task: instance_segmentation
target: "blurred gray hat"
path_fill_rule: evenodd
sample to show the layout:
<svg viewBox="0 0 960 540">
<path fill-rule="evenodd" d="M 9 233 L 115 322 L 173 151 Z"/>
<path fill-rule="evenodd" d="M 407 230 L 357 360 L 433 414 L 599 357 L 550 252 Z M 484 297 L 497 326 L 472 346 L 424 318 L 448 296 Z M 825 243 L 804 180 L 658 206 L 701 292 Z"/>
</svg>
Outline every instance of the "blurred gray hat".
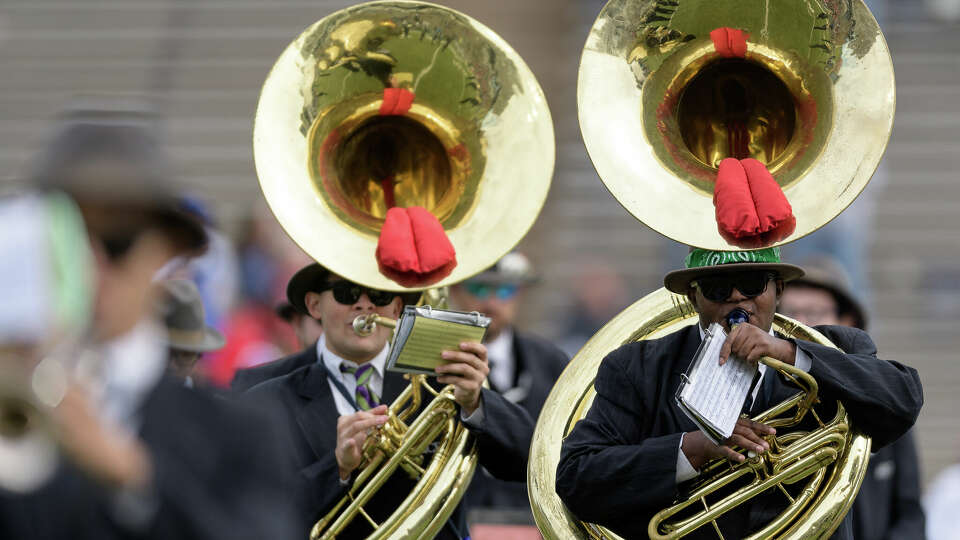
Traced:
<svg viewBox="0 0 960 540">
<path fill-rule="evenodd" d="M 180 279 L 163 281 L 161 285 L 163 294 L 161 309 L 168 335 L 167 343 L 169 348 L 193 352 L 208 352 L 223 348 L 226 339 L 219 331 L 206 325 L 204 308 L 199 291 L 192 281 Z"/>
<path fill-rule="evenodd" d="M 105 215 L 115 222 L 142 223 L 158 227 L 170 236 L 181 249 L 196 252 L 203 251 L 208 239 L 199 219 L 186 211 L 176 197 L 170 167 L 157 136 L 156 117 L 147 110 L 111 108 L 100 102 L 82 102 L 62 114 L 52 141 L 37 158 L 32 171 L 32 180 L 36 186 L 66 192 L 81 205 L 104 209 Z M 88 227 L 98 228 L 99 224 L 88 222 Z M 117 228 L 115 223 L 106 228 Z"/>
<path fill-rule="evenodd" d="M 865 330 L 868 322 L 864 308 L 852 293 L 851 281 L 848 274 L 840 264 L 828 256 L 816 256 L 807 259 L 800 265 L 805 272 L 804 276 L 791 281 L 788 286 L 804 286 L 823 289 L 829 292 L 834 298 L 837 304 L 839 315 L 852 315 L 855 327 Z"/>
<path fill-rule="evenodd" d="M 495 264 L 483 272 L 467 280 L 476 283 L 499 284 L 529 285 L 539 281 L 539 277 L 534 271 L 532 264 L 526 256 L 516 250 L 504 256 Z"/>
</svg>

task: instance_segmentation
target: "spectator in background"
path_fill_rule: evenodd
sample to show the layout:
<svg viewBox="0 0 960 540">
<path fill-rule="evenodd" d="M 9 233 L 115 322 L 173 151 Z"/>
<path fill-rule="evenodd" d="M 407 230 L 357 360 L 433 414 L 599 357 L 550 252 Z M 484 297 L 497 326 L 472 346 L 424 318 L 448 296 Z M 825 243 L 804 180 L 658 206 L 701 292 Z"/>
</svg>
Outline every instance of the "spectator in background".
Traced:
<svg viewBox="0 0 960 540">
<path fill-rule="evenodd" d="M 300 269 L 289 281 L 286 288 L 287 301 L 293 308 L 304 325 L 308 322 L 301 319 L 310 319 L 313 324 L 321 328 L 317 338 L 303 343 L 301 349 L 294 353 L 287 356 L 254 366 L 236 370 L 229 387 L 235 392 L 242 392 L 266 380 L 286 375 L 304 366 L 316 363 L 319 357 L 318 352 L 319 348 L 318 341 L 323 334 L 321 321 L 314 319 L 309 312 L 303 300 L 313 282 L 324 279 L 328 271 L 315 262 Z M 413 296 L 419 297 L 419 293 L 406 298 L 408 304 Z"/>
<path fill-rule="evenodd" d="M 205 320 L 207 325 L 219 329 L 224 327 L 227 318 L 238 299 L 240 275 L 239 263 L 231 240 L 217 229 L 210 211 L 204 203 L 196 198 L 183 198 L 180 202 L 184 211 L 196 217 L 202 224 L 209 240 L 207 251 L 197 257 L 178 257 L 170 261 L 158 274 L 159 279 L 187 279 L 195 284 L 205 309 Z"/>
<path fill-rule="evenodd" d="M 299 349 L 303 349 L 315 343 L 323 333 L 323 328 L 319 321 L 298 311 L 289 301 L 282 301 L 276 306 L 275 311 L 278 317 L 290 324 L 297 338 L 297 344 Z"/>
<path fill-rule="evenodd" d="M 852 508 L 854 539 L 924 539 L 924 515 L 920 500 L 919 464 L 913 435 L 911 430 L 896 441 L 873 454 L 861 488 Z M 785 284 L 778 311 L 809 326 L 826 325 L 844 325 L 866 330 L 867 319 L 864 309 L 850 291 L 849 280 L 840 265 L 825 255 L 801 265 L 805 272 L 804 276 Z"/>
<path fill-rule="evenodd" d="M 926 532 L 928 540 L 955 540 L 960 530 L 960 480 L 960 462 L 943 469 L 933 480 L 923 498 L 923 506 L 926 513 Z"/>
<path fill-rule="evenodd" d="M 239 250 L 242 275 L 242 301 L 231 314 L 224 327 L 227 345 L 205 361 L 205 371 L 211 384 L 223 387 L 229 386 L 236 370 L 257 366 L 299 350 L 292 327 L 277 317 L 274 308 L 278 299 L 283 297 L 284 287 L 296 270 L 308 262 L 309 258 L 291 241 L 266 206 L 255 207 L 253 216 Z"/>
<path fill-rule="evenodd" d="M 512 252 L 500 259 L 493 267 L 461 283 L 452 286 L 450 293 L 451 306 L 457 310 L 481 312 L 492 318 L 484 339 L 487 348 L 490 371 L 488 378 L 491 388 L 508 400 L 523 407 L 533 419 L 537 418 L 551 389 L 570 359 L 553 344 L 541 338 L 518 330 L 514 325 L 526 288 L 536 282 L 537 278 L 527 257 L 518 252 Z M 469 507 L 474 510 L 475 521 L 533 523 L 525 483 L 498 481 L 484 469 L 475 475 L 466 496 Z M 481 530 L 473 527 L 474 537 L 479 536 Z"/>
<path fill-rule="evenodd" d="M 195 387 L 194 368 L 204 353 L 218 350 L 224 346 L 225 340 L 221 333 L 205 323 L 204 307 L 199 290 L 191 280 L 175 279 L 161 282 L 162 294 L 160 307 L 167 333 L 168 362 L 167 371 L 175 378 L 182 381 L 188 387 Z"/>
<path fill-rule="evenodd" d="M 571 285 L 574 298 L 574 304 L 567 317 L 562 336 L 558 344 L 568 356 L 573 357 L 588 340 L 601 328 L 628 305 L 632 297 L 622 276 L 611 264 L 592 260 L 581 264 Z"/>
</svg>

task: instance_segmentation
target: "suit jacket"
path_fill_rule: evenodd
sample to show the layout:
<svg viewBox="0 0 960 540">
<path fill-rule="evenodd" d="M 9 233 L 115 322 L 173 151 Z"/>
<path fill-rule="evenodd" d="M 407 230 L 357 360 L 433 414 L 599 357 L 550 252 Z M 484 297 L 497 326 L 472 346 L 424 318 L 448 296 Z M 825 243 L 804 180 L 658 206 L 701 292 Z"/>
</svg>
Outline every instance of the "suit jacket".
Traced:
<svg viewBox="0 0 960 540">
<path fill-rule="evenodd" d="M 567 355 L 550 342 L 536 336 L 515 331 L 514 336 L 513 351 L 516 364 L 514 387 L 507 395 L 508 399 L 517 395 L 516 404 L 524 408 L 534 421 L 538 418 L 541 410 L 552 388 L 569 361 Z M 525 482 L 510 482 L 497 479 L 483 468 L 476 473 L 466 496 L 469 508 L 488 508 L 521 510 L 530 511 L 530 506 Z M 502 394 L 511 389 L 492 388 L 497 392 Z"/>
<path fill-rule="evenodd" d="M 164 378 L 147 398 L 140 412 L 142 423 L 140 438 L 148 449 L 153 461 L 154 488 L 150 496 L 134 501 L 134 507 L 146 512 L 147 519 L 132 523 L 122 517 L 118 496 L 86 477 L 68 463 L 63 464 L 50 483 L 38 491 L 27 495 L 0 494 L 0 538 L 41 540 L 66 539 L 149 539 L 180 540 L 293 538 L 293 513 L 282 504 L 282 496 L 289 488 L 289 484 L 278 470 L 281 456 L 270 427 L 256 411 L 248 411 L 238 405 L 182 386 L 180 381 Z"/>
<path fill-rule="evenodd" d="M 285 458 L 286 467 L 296 476 L 289 500 L 298 513 L 299 531 L 305 538 L 311 528 L 348 490 L 341 484 L 335 455 L 338 413 L 326 371 L 320 362 L 316 362 L 286 375 L 268 380 L 250 389 L 241 398 L 273 408 L 280 412 L 287 439 L 284 446 L 287 450 Z M 469 427 L 476 438 L 480 464 L 499 478 L 521 481 L 525 479 L 527 458 L 534 425 L 533 421 L 523 409 L 505 400 L 494 392 L 484 389 L 482 393 L 484 419 L 480 428 Z M 365 507 L 374 519 L 382 519 L 391 513 L 408 494 L 413 483 L 402 471 L 398 471 L 372 501 Z M 391 403 L 408 384 L 401 374 L 385 372 L 382 393 L 383 403 Z M 438 534 L 437 538 L 455 538 L 466 533 L 463 513 L 459 507 L 451 519 L 458 532 L 446 525 Z M 340 538 L 365 538 L 371 532 L 362 517 L 353 523 Z"/>
<path fill-rule="evenodd" d="M 564 441 L 557 473 L 557 492 L 572 512 L 584 520 L 604 525 L 629 538 L 646 537 L 649 518 L 677 498 L 680 488 L 676 483 L 676 465 L 682 433 L 698 429 L 676 405 L 674 396 L 701 340 L 696 327 L 692 326 L 659 339 L 626 344 L 608 355 L 602 362 L 595 383 L 597 396 L 587 416 L 579 422 Z M 894 362 L 877 360 L 874 342 L 863 332 L 852 328 L 825 326 L 816 328 L 845 352 L 805 341 L 794 341 L 812 360 L 810 374 L 817 380 L 825 405 L 836 399 L 842 401 L 855 427 L 873 438 L 874 448 L 882 448 L 899 437 L 912 426 L 922 405 L 922 390 L 916 370 Z M 738 538 L 757 528 L 779 503 L 768 497 L 741 506 L 717 520 L 726 538 Z M 751 413 L 758 413 L 797 392 L 780 377 L 766 376 Z M 690 538 L 715 538 L 715 533 L 709 525 L 694 531 Z M 833 537 L 851 538 L 849 516 Z"/>
<path fill-rule="evenodd" d="M 925 536 L 925 519 L 921 503 L 918 458 L 912 430 L 890 445 L 878 450 L 871 457 L 866 476 L 852 508 L 854 538 L 886 540 L 907 539 L 923 540 Z"/>
<path fill-rule="evenodd" d="M 304 366 L 317 362 L 317 352 L 316 341 L 313 345 L 293 354 L 264 364 L 237 370 L 231 382 L 231 390 L 235 392 L 243 392 L 264 381 L 285 375 Z"/>
</svg>

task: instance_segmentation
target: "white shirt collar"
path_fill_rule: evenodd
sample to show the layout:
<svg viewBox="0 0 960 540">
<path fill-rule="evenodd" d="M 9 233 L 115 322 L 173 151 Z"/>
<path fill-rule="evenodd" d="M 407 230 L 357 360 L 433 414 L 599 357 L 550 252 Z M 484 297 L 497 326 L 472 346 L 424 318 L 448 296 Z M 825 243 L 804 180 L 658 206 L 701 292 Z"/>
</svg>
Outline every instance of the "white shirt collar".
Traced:
<svg viewBox="0 0 960 540">
<path fill-rule="evenodd" d="M 136 417 L 138 409 L 164 374 L 167 364 L 167 350 L 164 344 L 166 332 L 158 324 L 151 320 L 140 321 L 130 332 L 102 345 L 104 386 L 101 407 L 102 413 L 108 418 L 135 429 L 139 421 Z"/>
<path fill-rule="evenodd" d="M 516 371 L 514 353 L 514 335 L 512 328 L 508 327 L 503 329 L 495 339 L 486 344 L 491 371 L 489 377 L 492 383 L 499 389 L 504 390 L 510 388 L 514 385 L 515 371 Z"/>
<path fill-rule="evenodd" d="M 340 368 L 341 364 L 345 363 L 352 366 L 359 366 L 355 362 L 345 359 L 332 352 L 326 345 L 326 335 L 324 334 L 318 339 L 316 347 L 318 357 L 330 371 L 336 376 L 341 376 Z M 389 344 L 385 344 L 383 348 L 369 363 L 372 363 L 376 372 L 382 380 L 384 375 L 386 362 L 389 352 Z"/>
</svg>

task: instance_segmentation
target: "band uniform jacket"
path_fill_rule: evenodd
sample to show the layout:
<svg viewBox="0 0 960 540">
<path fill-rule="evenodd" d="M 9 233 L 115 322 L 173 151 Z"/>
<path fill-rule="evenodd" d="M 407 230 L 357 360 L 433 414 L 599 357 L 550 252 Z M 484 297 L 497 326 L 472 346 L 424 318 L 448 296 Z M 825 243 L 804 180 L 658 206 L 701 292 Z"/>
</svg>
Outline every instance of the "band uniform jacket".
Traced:
<svg viewBox="0 0 960 540">
<path fill-rule="evenodd" d="M 494 390 L 525 409 L 530 416 L 536 421 L 545 402 L 556 381 L 569 361 L 567 355 L 553 344 L 541 338 L 514 330 L 513 352 L 516 364 L 514 386 L 509 389 L 492 387 Z M 510 482 L 497 479 L 485 470 L 481 469 L 476 472 L 466 495 L 467 504 L 470 508 L 529 509 L 529 502 L 525 482 Z"/>
<path fill-rule="evenodd" d="M 286 375 L 268 380 L 252 388 L 240 397 L 261 407 L 274 409 L 289 439 L 282 445 L 287 449 L 286 464 L 295 476 L 292 498 L 286 498 L 298 512 L 298 532 L 305 538 L 316 521 L 323 517 L 335 503 L 347 493 L 348 487 L 341 484 L 335 453 L 339 416 L 325 368 L 319 361 Z M 527 461 L 534 423 L 525 410 L 505 400 L 494 392 L 484 389 L 482 395 L 484 418 L 481 428 L 469 428 L 476 438 L 480 464 L 499 478 L 517 481 L 525 481 Z M 391 513 L 409 493 L 414 482 L 399 469 L 365 508 L 375 520 L 382 520 Z M 382 403 L 392 403 L 408 384 L 401 374 L 387 371 L 383 376 Z M 449 523 L 441 529 L 436 538 L 453 538 L 466 535 L 466 523 L 462 508 L 458 506 Z M 370 528 L 362 516 L 358 516 L 339 539 L 364 538 L 370 534 Z"/>
<path fill-rule="evenodd" d="M 695 324 L 660 339 L 627 344 L 609 354 L 602 362 L 595 382 L 596 398 L 586 417 L 578 423 L 563 443 L 557 474 L 557 492 L 568 508 L 582 520 L 604 525 L 627 538 L 646 538 L 649 518 L 675 500 L 683 486 L 676 484 L 676 465 L 682 433 L 699 429 L 676 405 L 674 396 L 701 340 Z M 824 405 L 841 400 L 856 428 L 872 437 L 874 450 L 895 441 L 913 425 L 923 403 L 922 388 L 916 370 L 892 361 L 877 360 L 875 344 L 866 333 L 850 327 L 818 326 L 818 330 L 842 350 L 798 340 L 793 342 L 812 359 L 809 373 L 817 380 Z M 717 520 L 726 538 L 740 538 L 769 521 L 787 502 L 783 494 L 773 491 L 740 506 Z M 750 413 L 756 414 L 794 394 L 797 390 L 774 372 L 767 372 Z M 851 518 L 849 514 L 832 538 L 852 538 Z M 709 524 L 694 531 L 688 538 L 716 538 L 714 529 Z"/>
<path fill-rule="evenodd" d="M 231 391 L 236 392 L 243 392 L 264 381 L 285 375 L 305 366 L 318 361 L 316 341 L 312 345 L 298 352 L 276 360 L 252 367 L 237 370 L 231 382 Z"/>
<path fill-rule="evenodd" d="M 281 501 L 290 485 L 278 471 L 282 455 L 263 417 L 234 403 L 183 387 L 182 382 L 165 377 L 149 394 L 140 410 L 141 425 L 140 438 L 149 451 L 153 461 L 154 491 L 147 520 L 134 525 L 119 517 L 117 494 L 108 492 L 68 463 L 63 463 L 50 482 L 38 491 L 25 495 L 0 494 L 0 538 L 32 540 L 103 540 L 122 539 L 167 540 L 252 540 L 300 538 L 293 535 L 293 514 Z"/>
<path fill-rule="evenodd" d="M 923 540 L 925 536 L 925 519 L 921 503 L 920 478 L 916 446 L 912 430 L 891 444 L 878 450 L 871 456 L 867 472 L 860 490 L 852 508 L 854 539 L 899 540 Z"/>
</svg>

